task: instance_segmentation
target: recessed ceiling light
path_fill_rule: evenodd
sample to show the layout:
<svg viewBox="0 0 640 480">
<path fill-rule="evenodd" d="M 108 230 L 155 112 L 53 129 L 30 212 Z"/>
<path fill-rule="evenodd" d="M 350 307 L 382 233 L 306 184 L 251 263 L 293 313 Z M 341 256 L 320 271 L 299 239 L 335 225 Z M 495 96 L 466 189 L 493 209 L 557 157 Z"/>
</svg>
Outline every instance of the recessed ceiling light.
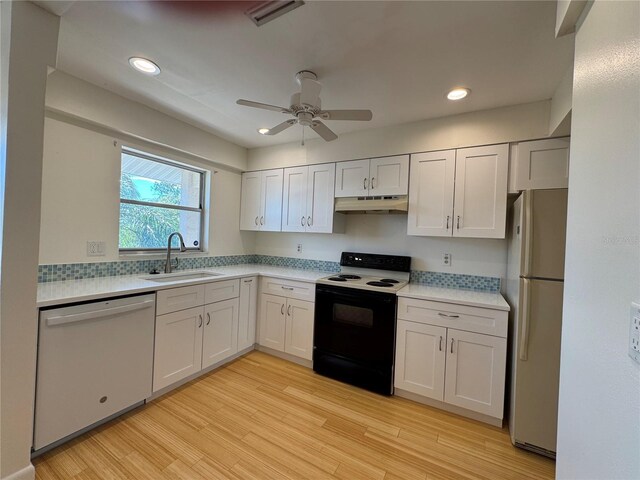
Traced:
<svg viewBox="0 0 640 480">
<path fill-rule="evenodd" d="M 267 128 L 259 128 L 258 131 L 260 134 L 265 135 L 269 132 L 269 129 Z"/>
<path fill-rule="evenodd" d="M 466 88 L 454 88 L 456 89 L 452 89 L 447 95 L 448 100 L 459 100 L 464 98 L 467 97 L 470 92 L 470 90 Z"/>
<path fill-rule="evenodd" d="M 158 75 L 161 71 L 158 65 L 150 60 L 140 57 L 130 57 L 129 60 L 129 64 L 136 70 L 149 75 Z"/>
</svg>

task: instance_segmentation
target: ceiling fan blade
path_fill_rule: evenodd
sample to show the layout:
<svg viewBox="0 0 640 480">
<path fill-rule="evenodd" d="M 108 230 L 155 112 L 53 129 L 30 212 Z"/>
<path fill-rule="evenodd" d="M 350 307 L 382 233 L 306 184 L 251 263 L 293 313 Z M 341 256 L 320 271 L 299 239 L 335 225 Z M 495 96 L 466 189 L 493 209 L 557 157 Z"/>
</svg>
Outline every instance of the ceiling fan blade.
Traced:
<svg viewBox="0 0 640 480">
<path fill-rule="evenodd" d="M 308 78 L 304 78 L 300 81 L 301 83 L 300 104 L 306 104 L 311 106 L 315 106 L 317 105 L 321 88 L 321 84 L 315 80 Z"/>
<path fill-rule="evenodd" d="M 290 113 L 290 110 L 286 108 L 257 102 L 241 99 L 240 99 L 235 102 L 239 105 L 268 110 L 284 113 Z"/>
<path fill-rule="evenodd" d="M 314 121 L 311 126 L 312 129 L 326 141 L 331 141 L 337 139 L 338 137 L 333 131 L 329 129 L 326 125 L 319 121 Z"/>
<path fill-rule="evenodd" d="M 372 112 L 369 110 L 324 110 L 317 115 L 325 120 L 341 120 L 364 121 L 370 121 L 372 118 Z"/>
<path fill-rule="evenodd" d="M 293 119 L 280 123 L 279 125 L 278 125 L 270 129 L 269 130 L 265 135 L 273 135 L 277 134 L 290 127 L 297 123 L 297 120 Z"/>
</svg>

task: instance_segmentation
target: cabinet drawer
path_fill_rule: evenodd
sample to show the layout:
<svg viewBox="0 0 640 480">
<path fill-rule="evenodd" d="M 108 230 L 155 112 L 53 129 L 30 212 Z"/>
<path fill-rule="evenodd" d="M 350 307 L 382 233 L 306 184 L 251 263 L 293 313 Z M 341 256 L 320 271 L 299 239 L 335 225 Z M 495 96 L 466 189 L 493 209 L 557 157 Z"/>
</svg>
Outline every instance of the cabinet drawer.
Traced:
<svg viewBox="0 0 640 480">
<path fill-rule="evenodd" d="M 400 319 L 472 332 L 507 338 L 508 313 L 504 311 L 447 303 L 401 297 L 398 302 L 398 318 Z"/>
<path fill-rule="evenodd" d="M 239 297 L 240 279 L 236 279 L 234 280 L 220 281 L 206 284 L 204 285 L 205 289 L 205 304 L 208 304 L 229 299 Z"/>
<path fill-rule="evenodd" d="M 315 283 L 311 283 L 279 279 L 267 277 L 263 277 L 261 280 L 261 293 L 276 295 L 308 301 L 314 302 L 315 298 Z"/>
<path fill-rule="evenodd" d="M 158 291 L 157 296 L 156 315 L 161 315 L 186 309 L 204 305 L 205 293 L 205 285 L 195 285 Z"/>
</svg>

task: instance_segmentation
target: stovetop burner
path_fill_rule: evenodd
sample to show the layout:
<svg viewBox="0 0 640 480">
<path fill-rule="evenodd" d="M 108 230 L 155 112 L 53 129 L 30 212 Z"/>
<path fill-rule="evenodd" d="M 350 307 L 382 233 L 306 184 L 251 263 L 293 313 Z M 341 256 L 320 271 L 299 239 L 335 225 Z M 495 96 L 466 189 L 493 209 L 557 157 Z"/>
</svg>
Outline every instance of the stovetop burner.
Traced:
<svg viewBox="0 0 640 480">
<path fill-rule="evenodd" d="M 379 287 L 393 287 L 394 285 L 393 283 L 382 281 L 369 281 L 371 282 L 367 282 L 367 285 Z"/>
<path fill-rule="evenodd" d="M 341 274 L 337 276 L 339 277 L 347 280 L 358 280 L 362 278 L 361 276 L 350 274 Z"/>
<path fill-rule="evenodd" d="M 331 281 L 342 282 L 346 282 L 347 280 L 346 278 L 338 277 L 331 277 L 327 279 Z"/>
<path fill-rule="evenodd" d="M 399 281 L 395 279 L 392 279 L 384 278 L 379 281 L 381 282 L 395 284 L 399 283 Z"/>
</svg>

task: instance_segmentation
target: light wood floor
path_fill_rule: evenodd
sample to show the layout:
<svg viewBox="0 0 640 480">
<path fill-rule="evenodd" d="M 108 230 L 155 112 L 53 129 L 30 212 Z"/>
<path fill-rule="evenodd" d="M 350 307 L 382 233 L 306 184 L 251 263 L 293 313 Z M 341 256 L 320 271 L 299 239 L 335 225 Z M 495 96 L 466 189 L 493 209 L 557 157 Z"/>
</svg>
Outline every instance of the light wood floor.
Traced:
<svg viewBox="0 0 640 480">
<path fill-rule="evenodd" d="M 495 428 L 396 397 L 386 398 L 318 376 L 310 370 L 259 352 L 252 353 L 218 370 L 50 452 L 35 460 L 37 479 L 199 479 L 418 479 L 548 479 L 554 477 L 554 461 L 511 447 L 507 429 Z"/>
</svg>

